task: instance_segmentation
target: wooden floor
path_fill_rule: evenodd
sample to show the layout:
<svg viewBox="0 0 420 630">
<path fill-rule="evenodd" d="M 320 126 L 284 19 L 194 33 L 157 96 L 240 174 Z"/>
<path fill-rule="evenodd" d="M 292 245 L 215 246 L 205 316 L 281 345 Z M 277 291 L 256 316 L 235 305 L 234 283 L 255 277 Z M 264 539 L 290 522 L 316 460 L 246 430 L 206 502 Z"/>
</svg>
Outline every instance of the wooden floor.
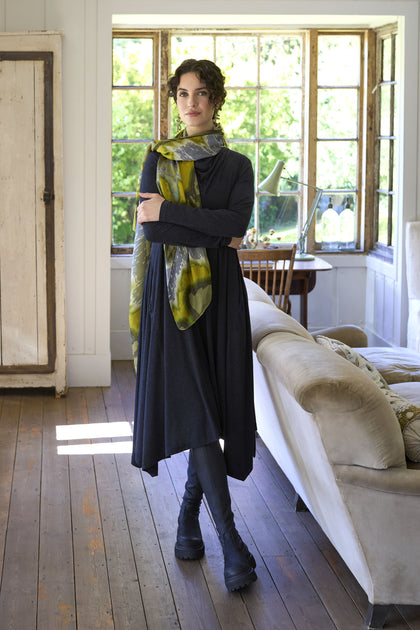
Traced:
<svg viewBox="0 0 420 630">
<path fill-rule="evenodd" d="M 0 630 L 53 630 L 58 628 L 85 630 L 162 630 L 178 628 L 185 630 L 293 630 L 363 630 L 368 599 L 309 513 L 293 512 L 293 490 L 260 440 L 253 472 L 245 483 L 231 481 L 231 490 L 238 529 L 257 559 L 258 581 L 240 593 L 227 593 L 223 580 L 223 560 L 215 529 L 204 506 L 200 518 L 207 553 L 201 562 L 180 562 L 174 558 L 174 542 L 179 506 L 186 475 L 186 457 L 183 453 L 161 464 L 157 479 L 141 473 L 130 464 L 130 438 L 127 434 L 127 422 L 132 420 L 134 378 L 130 362 L 114 363 L 111 388 L 71 389 L 66 397 L 56 400 L 53 393 L 0 391 Z M 391 608 L 385 628 L 420 630 L 420 607 Z M 84 451 L 68 454 L 68 448 Z"/>
</svg>

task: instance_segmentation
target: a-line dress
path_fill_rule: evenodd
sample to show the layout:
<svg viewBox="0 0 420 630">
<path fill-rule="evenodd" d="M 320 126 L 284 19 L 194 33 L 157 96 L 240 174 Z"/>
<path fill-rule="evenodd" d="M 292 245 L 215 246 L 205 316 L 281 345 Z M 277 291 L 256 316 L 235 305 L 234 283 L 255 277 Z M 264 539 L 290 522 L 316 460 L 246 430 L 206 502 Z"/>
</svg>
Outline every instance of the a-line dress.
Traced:
<svg viewBox="0 0 420 630">
<path fill-rule="evenodd" d="M 223 439 L 227 471 L 230 476 L 244 480 L 251 471 L 255 452 L 255 434 L 256 428 L 253 393 L 252 350 L 247 295 L 235 249 L 228 247 L 231 237 L 243 235 L 247 228 L 253 207 L 254 177 L 249 158 L 223 147 L 217 155 L 195 161 L 195 169 L 201 196 L 201 209 L 164 201 L 161 207 L 159 222 L 144 222 L 145 237 L 153 243 L 145 281 L 141 314 L 135 402 L 132 463 L 154 476 L 158 474 L 158 462 L 176 453 Z M 188 330 L 179 330 L 174 321 L 167 295 L 164 252 L 162 243 L 206 247 L 211 270 L 212 286 L 212 300 L 203 315 Z M 140 192 L 157 192 L 156 171 L 159 154 L 153 151 L 147 158 L 142 172 Z"/>
</svg>

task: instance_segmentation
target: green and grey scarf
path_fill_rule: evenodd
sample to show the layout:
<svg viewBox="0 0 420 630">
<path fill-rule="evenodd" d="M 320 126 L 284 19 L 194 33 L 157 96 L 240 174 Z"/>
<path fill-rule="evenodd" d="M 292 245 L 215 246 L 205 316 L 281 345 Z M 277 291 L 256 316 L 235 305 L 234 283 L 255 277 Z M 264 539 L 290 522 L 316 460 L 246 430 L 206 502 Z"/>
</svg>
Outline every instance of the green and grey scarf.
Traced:
<svg viewBox="0 0 420 630">
<path fill-rule="evenodd" d="M 211 131 L 197 136 L 184 137 L 182 132 L 173 139 L 152 143 L 148 148 L 145 159 L 150 151 L 158 151 L 160 155 L 158 161 L 156 179 L 158 191 L 167 200 L 195 207 L 201 207 L 201 199 L 193 161 L 216 155 L 226 144 L 223 135 L 220 131 Z M 211 275 L 206 249 L 202 247 L 173 246 L 165 244 L 164 248 L 168 297 L 176 325 L 181 330 L 186 330 L 198 320 L 211 302 Z M 137 358 L 139 330 L 144 281 L 150 254 L 151 244 L 145 238 L 142 226 L 137 225 L 132 262 L 129 319 L 134 359 Z M 137 190 L 137 204 L 141 195 Z"/>
</svg>

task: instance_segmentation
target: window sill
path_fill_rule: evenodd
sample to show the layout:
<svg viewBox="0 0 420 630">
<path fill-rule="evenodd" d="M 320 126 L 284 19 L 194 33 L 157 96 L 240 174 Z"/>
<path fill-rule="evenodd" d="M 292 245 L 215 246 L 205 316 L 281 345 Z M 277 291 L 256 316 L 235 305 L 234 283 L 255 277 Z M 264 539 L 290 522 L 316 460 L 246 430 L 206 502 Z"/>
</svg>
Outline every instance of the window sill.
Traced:
<svg viewBox="0 0 420 630">
<path fill-rule="evenodd" d="M 118 270 L 131 269 L 132 258 L 131 254 L 122 255 L 123 254 L 111 255 L 111 270 Z"/>
</svg>

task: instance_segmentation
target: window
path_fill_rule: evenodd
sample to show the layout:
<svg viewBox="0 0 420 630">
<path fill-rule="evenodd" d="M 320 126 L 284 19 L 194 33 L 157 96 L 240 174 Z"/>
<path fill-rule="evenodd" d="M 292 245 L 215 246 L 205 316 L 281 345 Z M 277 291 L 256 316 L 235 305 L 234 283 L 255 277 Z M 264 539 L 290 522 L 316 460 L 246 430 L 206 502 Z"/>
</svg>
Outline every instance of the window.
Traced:
<svg viewBox="0 0 420 630">
<path fill-rule="evenodd" d="M 362 143 L 363 115 L 363 91 L 362 87 L 363 65 L 364 33 L 319 33 L 316 40 L 317 54 L 311 58 L 311 72 L 316 78 L 316 84 L 310 92 L 314 94 L 310 109 L 317 112 L 317 127 L 311 130 L 309 141 L 309 150 L 315 154 L 308 162 L 316 164 L 316 183 L 319 187 L 329 189 L 321 201 L 317 216 L 315 241 L 317 249 L 328 250 L 355 249 L 358 245 L 358 228 L 357 219 L 360 215 L 361 179 L 363 151 Z"/>
<path fill-rule="evenodd" d="M 194 55 L 198 58 L 209 58 L 216 62 L 222 70 L 226 78 L 227 99 L 221 113 L 221 120 L 230 148 L 250 157 L 256 176 L 256 186 L 268 176 L 279 159 L 284 160 L 287 170 L 293 178 L 299 179 L 303 162 L 304 101 L 303 97 L 305 36 L 301 33 L 263 33 L 257 34 L 241 33 L 215 34 L 205 36 L 176 34 L 171 37 L 171 71 L 175 69 L 184 58 Z M 278 196 L 270 196 L 256 192 L 256 200 L 250 225 L 257 227 L 259 237 L 265 236 L 271 229 L 285 241 L 296 242 L 298 234 L 298 209 L 301 203 L 301 193 L 297 184 L 282 180 Z"/>
<path fill-rule="evenodd" d="M 166 99 L 166 81 L 168 76 L 183 59 L 190 57 L 213 59 L 226 75 L 227 100 L 221 113 L 221 121 L 230 147 L 248 156 L 252 161 L 256 178 L 254 210 L 250 225 L 256 227 L 261 237 L 272 229 L 281 242 L 295 242 L 306 219 L 308 208 L 312 200 L 310 189 L 297 183 L 303 182 L 326 189 L 308 235 L 308 249 L 313 250 L 360 250 L 365 246 L 361 241 L 362 212 L 366 210 L 365 193 L 366 105 L 367 31 L 323 31 L 312 29 L 305 31 L 263 31 L 259 32 L 219 31 L 164 31 L 154 32 L 118 31 L 113 34 L 113 251 L 129 251 L 133 239 L 132 225 L 135 212 L 135 192 L 145 148 L 151 140 L 164 138 L 176 133 L 175 106 Z M 268 176 L 279 159 L 284 160 L 287 180 L 282 179 L 277 196 L 272 196 L 258 192 L 258 184 Z M 326 224 L 329 216 L 333 226 Z"/>
<path fill-rule="evenodd" d="M 157 136 L 157 105 L 159 101 L 158 81 L 158 68 L 156 62 L 156 36 L 136 34 L 113 37 L 113 79 L 112 102 L 112 214 L 112 238 L 113 248 L 118 247 L 120 253 L 126 251 L 133 241 L 133 222 L 135 215 L 135 199 L 139 170 L 148 144 Z"/>
<path fill-rule="evenodd" d="M 386 258 L 392 260 L 393 256 L 395 215 L 394 210 L 395 201 L 396 165 L 396 123 L 397 119 L 396 76 L 397 34 L 395 27 L 390 27 L 378 31 L 376 39 L 377 59 L 375 97 L 376 124 L 375 143 L 375 189 L 374 212 L 373 245 L 375 251 Z"/>
</svg>

